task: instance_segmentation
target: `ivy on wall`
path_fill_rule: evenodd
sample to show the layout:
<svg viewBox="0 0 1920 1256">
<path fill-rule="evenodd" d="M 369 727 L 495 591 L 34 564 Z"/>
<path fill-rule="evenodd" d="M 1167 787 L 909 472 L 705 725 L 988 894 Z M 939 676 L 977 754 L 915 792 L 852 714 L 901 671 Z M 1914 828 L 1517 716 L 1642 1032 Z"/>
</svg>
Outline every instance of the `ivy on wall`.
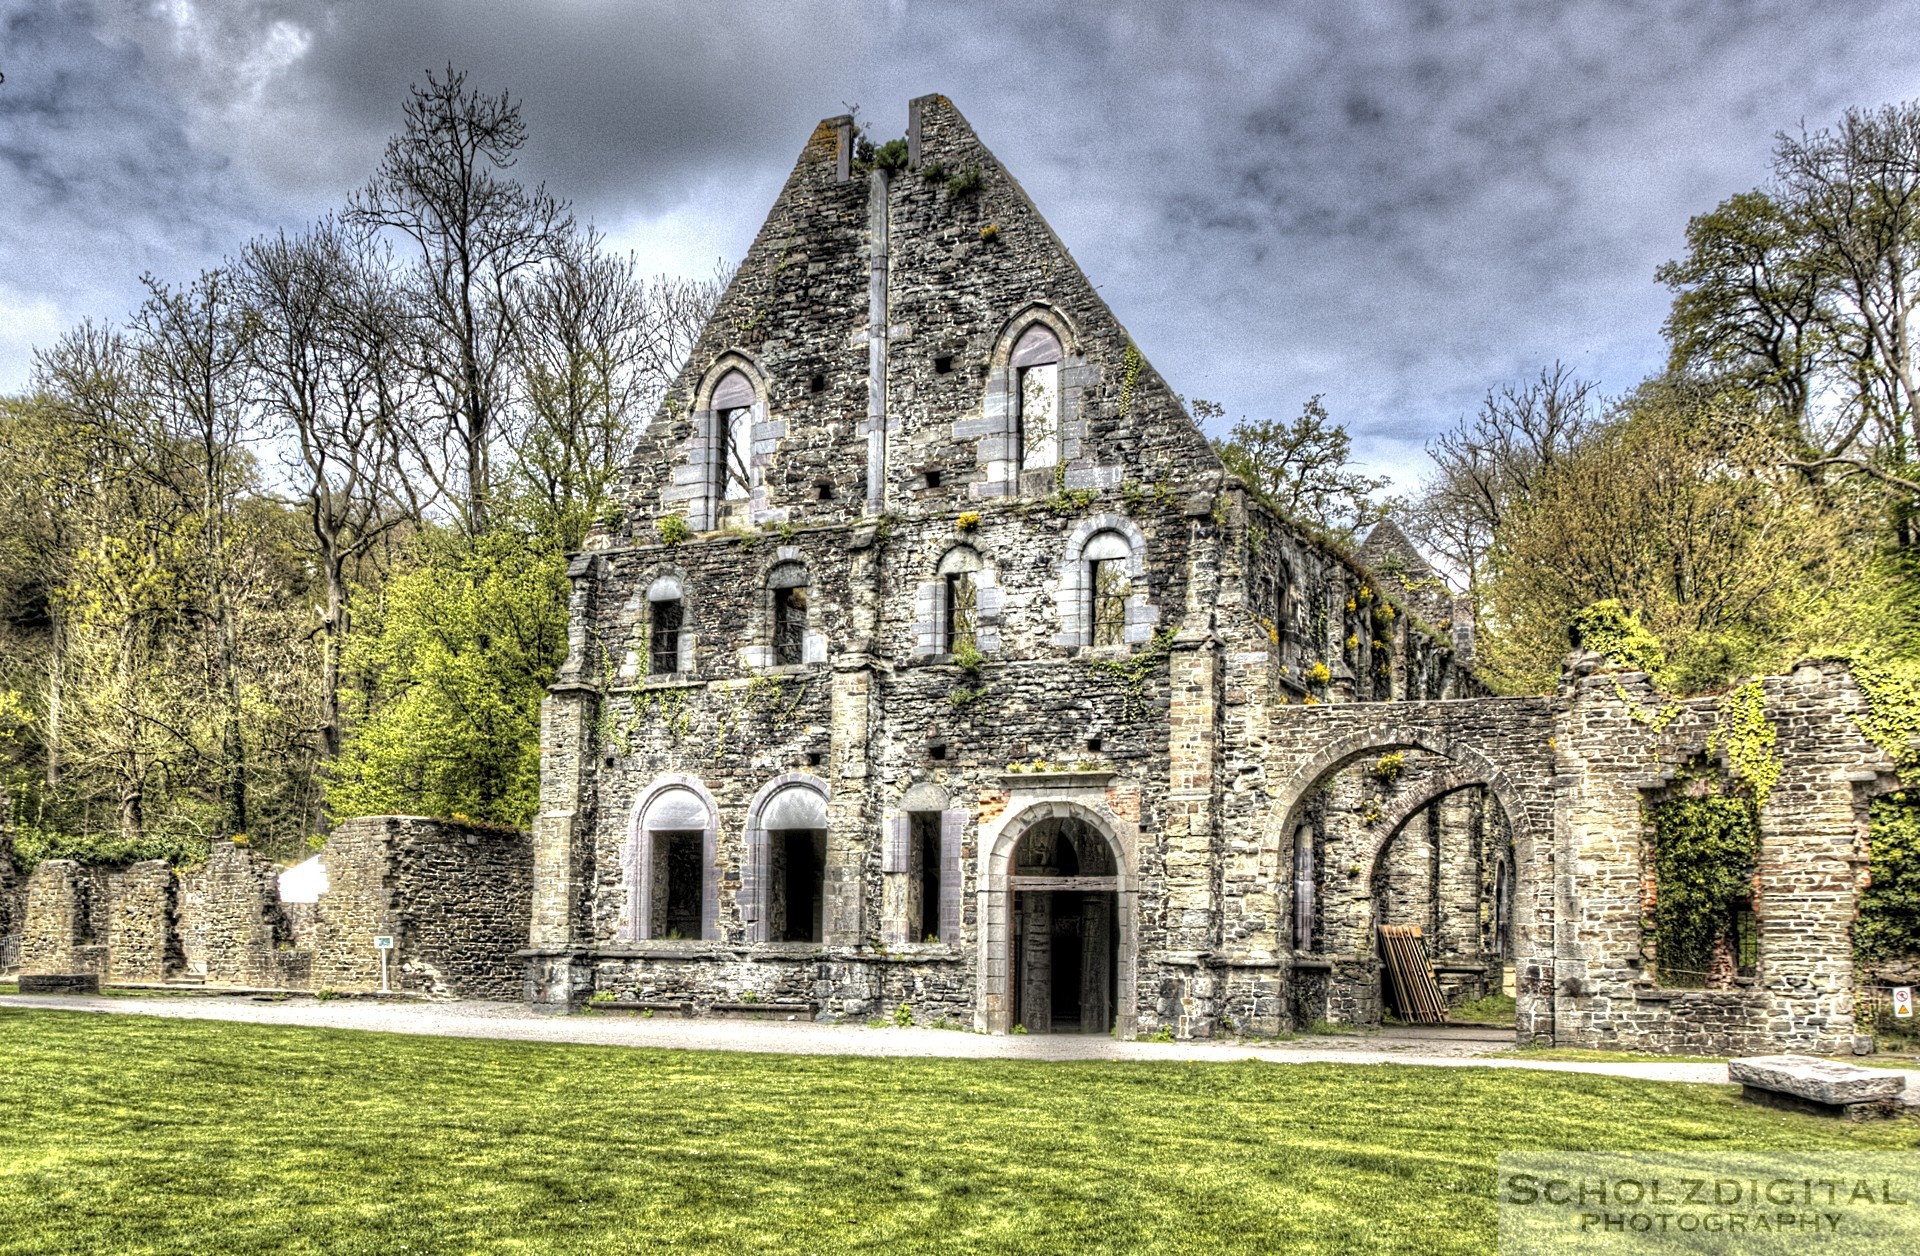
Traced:
<svg viewBox="0 0 1920 1256">
<path fill-rule="evenodd" d="M 1855 958 L 1863 963 L 1920 955 L 1920 791 L 1904 790 L 1873 800 L 1870 806 L 1871 861 L 1869 886 L 1861 895 L 1854 935 Z"/>
<path fill-rule="evenodd" d="M 1663 986 L 1703 986 L 1717 941 L 1731 937 L 1735 906 L 1750 899 L 1759 843 L 1757 811 L 1751 798 L 1711 794 L 1672 798 L 1653 807 L 1654 853 L 1656 884 L 1653 923 L 1659 979 Z"/>
</svg>

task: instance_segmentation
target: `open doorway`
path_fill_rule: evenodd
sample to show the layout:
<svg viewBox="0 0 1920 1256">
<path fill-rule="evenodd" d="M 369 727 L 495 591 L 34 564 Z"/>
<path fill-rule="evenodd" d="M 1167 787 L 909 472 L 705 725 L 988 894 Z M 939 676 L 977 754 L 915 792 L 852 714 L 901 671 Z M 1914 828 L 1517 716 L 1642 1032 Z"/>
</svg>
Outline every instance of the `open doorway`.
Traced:
<svg viewBox="0 0 1920 1256">
<path fill-rule="evenodd" d="M 1062 819 L 1035 826 L 1022 837 L 1015 852 L 1012 884 L 1013 1020 L 1031 1032 L 1106 1033 L 1113 1027 L 1118 973 L 1117 876 L 1111 848 L 1100 834 L 1076 820 Z"/>
</svg>

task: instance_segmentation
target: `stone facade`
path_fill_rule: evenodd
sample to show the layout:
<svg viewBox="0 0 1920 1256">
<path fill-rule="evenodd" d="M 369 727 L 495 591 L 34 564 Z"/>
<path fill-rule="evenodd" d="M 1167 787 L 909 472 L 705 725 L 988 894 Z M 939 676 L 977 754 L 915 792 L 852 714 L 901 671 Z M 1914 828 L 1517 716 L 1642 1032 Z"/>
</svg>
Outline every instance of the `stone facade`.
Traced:
<svg viewBox="0 0 1920 1256">
<path fill-rule="evenodd" d="M 1513 985 L 1525 1038 L 1652 1049 L 1756 1043 L 1832 1048 L 1847 1027 L 1848 939 L 1863 798 L 1889 783 L 1843 672 L 1816 664 L 1765 686 L 1783 772 L 1764 814 L 1762 966 L 1751 990 L 1652 990 L 1632 961 L 1640 952 L 1647 804 L 1678 765 L 1712 752 L 1713 699 L 1653 727 L 1639 718 L 1645 680 L 1581 665 L 1557 695 L 1491 699 L 1471 674 L 1472 624 L 1399 530 L 1385 525 L 1350 559 L 1277 516 L 1224 471 L 1199 430 L 1022 192 L 943 97 L 910 106 L 906 163 L 867 168 L 849 117 L 821 122 L 626 472 L 621 518 L 595 530 L 571 566 L 570 653 L 543 711 L 542 809 L 535 825 L 526 997 L 564 1006 L 596 993 L 689 1013 L 773 1011 L 829 1019 L 905 1015 L 990 1029 L 1274 1033 L 1317 1020 L 1370 1023 L 1382 1014 L 1376 926 L 1420 924 L 1442 985 L 1457 1002 Z"/>
</svg>

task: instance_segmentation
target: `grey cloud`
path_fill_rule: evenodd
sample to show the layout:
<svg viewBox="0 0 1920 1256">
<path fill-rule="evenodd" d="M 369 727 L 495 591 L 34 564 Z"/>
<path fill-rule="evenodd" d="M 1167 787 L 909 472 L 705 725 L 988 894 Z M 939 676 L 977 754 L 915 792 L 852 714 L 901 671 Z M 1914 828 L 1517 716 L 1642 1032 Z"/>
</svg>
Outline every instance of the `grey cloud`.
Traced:
<svg viewBox="0 0 1920 1256">
<path fill-rule="evenodd" d="M 1772 130 L 1915 94 L 1920 37 L 1893 4 L 1709 3 L 1675 8 L 1628 3 L 1370 4 L 980 2 L 961 6 L 863 0 L 531 5 L 513 0 L 345 0 L 320 8 L 293 0 L 231 0 L 221 5 L 28 6 L 29 26 L 72 67 L 37 91 L 16 93 L 19 36 L 9 37 L 0 103 L 0 176 L 27 207 L 0 263 L 0 290 L 58 294 L 67 313 L 102 312 L 142 264 L 179 275 L 238 245 L 248 231 L 312 216 L 365 180 L 412 81 L 450 62 L 520 97 L 534 137 L 522 169 L 629 239 L 665 214 L 711 219 L 720 248 L 742 250 L 815 120 L 854 100 L 879 138 L 901 133 L 910 95 L 948 93 L 1025 185 L 1162 372 L 1181 390 L 1223 401 L 1231 414 L 1283 415 L 1321 391 L 1375 464 L 1417 471 L 1420 443 L 1494 385 L 1561 357 L 1620 392 L 1658 365 L 1664 299 L 1651 270 L 1678 249 L 1687 216 L 1762 178 Z M 25 140 L 27 97 L 64 120 Z M 14 242 L 44 238 L 44 262 L 22 261 Z M 684 258 L 684 271 L 705 273 L 706 255 Z"/>
</svg>

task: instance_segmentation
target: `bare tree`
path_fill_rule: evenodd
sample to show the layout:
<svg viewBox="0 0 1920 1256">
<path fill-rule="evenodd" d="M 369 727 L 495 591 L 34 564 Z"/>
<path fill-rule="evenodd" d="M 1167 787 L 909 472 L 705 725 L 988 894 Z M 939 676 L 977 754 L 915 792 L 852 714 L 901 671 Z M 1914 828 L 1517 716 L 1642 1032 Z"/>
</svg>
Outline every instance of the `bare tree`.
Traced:
<svg viewBox="0 0 1920 1256">
<path fill-rule="evenodd" d="M 554 262 L 519 285 L 516 352 L 523 397 L 508 435 L 517 481 L 541 515 L 540 526 L 569 550 L 578 547 L 592 518 L 603 507 L 638 425 L 658 405 L 718 299 L 722 284 L 658 278 L 649 284 L 637 277 L 635 259 L 605 253 L 599 235 L 590 228 L 563 237 Z"/>
<path fill-rule="evenodd" d="M 236 511 L 249 479 L 249 458 L 243 445 L 248 423 L 248 326 L 230 272 L 215 268 L 181 291 L 147 276 L 149 298 L 135 315 L 133 341 L 149 391 L 149 430 L 130 433 L 141 447 L 132 451 L 136 464 L 151 465 L 154 486 L 190 495 L 190 512 L 200 536 L 204 612 L 211 627 L 219 707 L 219 793 L 223 804 L 222 827 L 227 834 L 247 832 L 247 764 L 239 673 L 238 621 L 229 585 L 233 549 L 238 545 Z M 186 463 L 170 467 L 163 465 L 169 459 Z"/>
<path fill-rule="evenodd" d="M 1464 581 L 1477 609 L 1488 559 L 1499 531 L 1514 511 L 1529 502 L 1541 478 L 1595 429 L 1599 420 L 1595 383 L 1577 378 L 1565 364 L 1557 362 L 1529 383 L 1504 385 L 1486 395 L 1477 414 L 1438 436 L 1428 449 L 1436 470 L 1408 513 L 1409 532 Z"/>
<path fill-rule="evenodd" d="M 403 361 L 408 323 L 403 299 L 369 240 L 329 219 L 302 236 L 255 240 L 242 253 L 238 271 L 257 326 L 251 352 L 264 408 L 273 429 L 289 438 L 286 455 L 326 589 L 321 615 L 321 752 L 329 760 L 341 749 L 340 655 L 350 624 L 350 595 L 356 568 L 391 530 L 420 519 L 426 503 L 420 499 L 405 453 L 418 385 Z"/>
<path fill-rule="evenodd" d="M 573 222 L 565 206 L 539 187 L 530 190 L 502 173 L 514 165 L 527 133 L 517 105 L 506 93 L 491 97 L 465 88 L 465 75 L 449 66 L 443 78 L 429 73 L 425 85 L 411 88 L 402 132 L 390 140 L 379 168 L 366 188 L 351 199 L 346 220 L 394 233 L 408 243 L 413 256 L 405 285 L 418 322 L 418 364 L 433 393 L 439 421 L 432 449 L 423 441 L 418 459 L 452 500 L 470 537 L 485 531 L 492 483 L 491 459 L 513 391 L 510 372 L 518 303 L 513 298 L 514 284 L 553 259 Z"/>
</svg>

